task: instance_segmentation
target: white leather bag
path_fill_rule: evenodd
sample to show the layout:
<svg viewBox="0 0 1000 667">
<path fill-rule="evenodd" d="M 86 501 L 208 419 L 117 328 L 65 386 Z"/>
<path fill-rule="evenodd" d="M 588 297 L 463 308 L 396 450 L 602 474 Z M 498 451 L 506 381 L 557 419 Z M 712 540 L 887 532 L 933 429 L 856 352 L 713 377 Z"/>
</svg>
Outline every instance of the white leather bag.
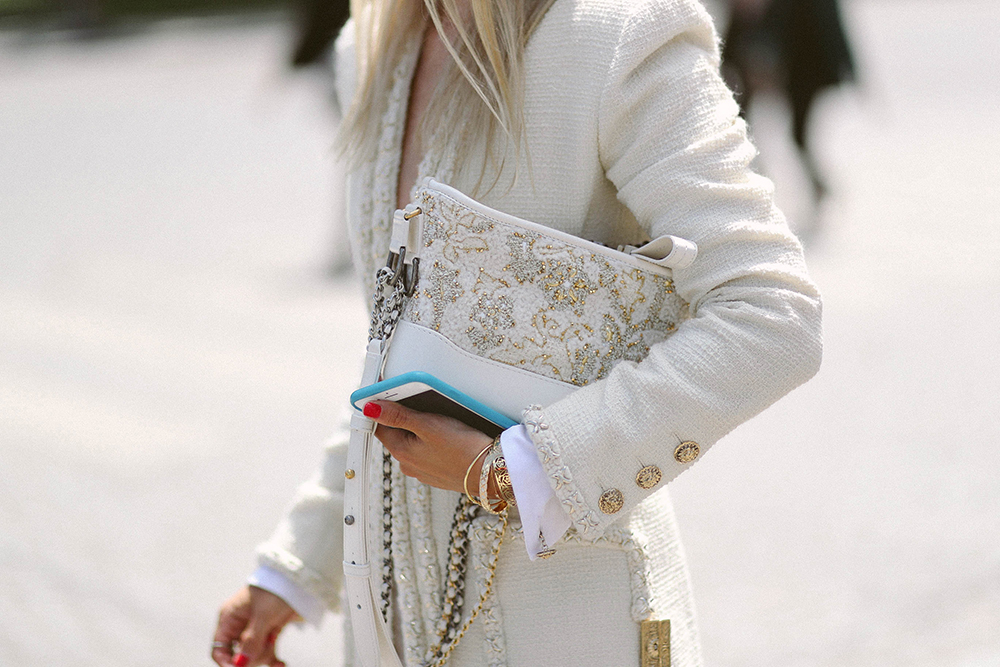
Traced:
<svg viewBox="0 0 1000 667">
<path fill-rule="evenodd" d="M 672 271 L 693 263 L 698 251 L 692 242 L 666 235 L 639 247 L 610 248 L 490 209 L 448 186 L 429 179 L 419 186 L 415 203 L 395 213 L 388 265 L 379 271 L 362 387 L 410 371 L 427 371 L 480 402 L 518 421 L 526 406 L 551 404 L 577 388 L 603 377 L 621 360 L 640 361 L 654 344 L 668 337 L 687 316 L 687 305 L 673 290 Z M 356 648 L 363 667 L 400 667 L 384 615 L 391 582 L 383 581 L 383 564 L 372 565 L 370 554 L 382 552 L 380 526 L 371 523 L 369 505 L 383 458 L 382 447 L 373 439 L 374 423 L 358 413 L 352 420 L 345 489 L 344 571 Z"/>
</svg>

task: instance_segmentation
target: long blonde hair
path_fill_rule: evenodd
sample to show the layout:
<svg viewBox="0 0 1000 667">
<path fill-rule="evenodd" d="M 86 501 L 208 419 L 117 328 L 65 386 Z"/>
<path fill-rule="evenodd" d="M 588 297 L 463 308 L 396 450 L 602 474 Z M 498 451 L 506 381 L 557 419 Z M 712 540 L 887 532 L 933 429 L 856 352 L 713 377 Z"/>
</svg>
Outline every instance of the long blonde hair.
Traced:
<svg viewBox="0 0 1000 667">
<path fill-rule="evenodd" d="M 518 158 L 524 145 L 524 87 L 523 54 L 528 38 L 554 0 L 467 0 L 472 16 L 464 16 L 458 0 L 350 0 L 354 19 L 358 84 L 354 99 L 341 125 L 340 146 L 352 163 L 357 164 L 373 157 L 378 149 L 378 127 L 387 105 L 395 67 L 413 38 L 421 37 L 429 24 L 434 26 L 453 59 L 453 65 L 435 94 L 421 124 L 420 135 L 426 137 L 438 130 L 443 131 L 443 141 L 453 140 L 456 132 L 470 132 L 469 136 L 486 137 L 487 159 L 499 174 L 498 154 L 503 160 L 509 153 Z M 445 121 L 445 109 L 450 103 L 465 111 L 462 128 L 437 124 Z M 448 39 L 445 25 L 452 26 L 457 39 Z"/>
</svg>

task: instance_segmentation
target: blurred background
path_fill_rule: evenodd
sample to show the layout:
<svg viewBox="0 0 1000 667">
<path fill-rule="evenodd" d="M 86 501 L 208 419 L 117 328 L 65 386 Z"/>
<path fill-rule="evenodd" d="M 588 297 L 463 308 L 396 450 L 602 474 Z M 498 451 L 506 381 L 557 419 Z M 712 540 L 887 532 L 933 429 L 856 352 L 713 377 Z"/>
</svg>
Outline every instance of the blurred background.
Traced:
<svg viewBox="0 0 1000 667">
<path fill-rule="evenodd" d="M 64 0 L 0 0 L 0 665 L 206 665 L 217 607 L 253 568 L 252 547 L 268 535 L 297 484 L 312 472 L 358 378 L 367 307 L 345 262 L 332 146 L 336 120 L 326 59 L 294 73 L 289 64 L 302 35 L 301 9 L 276 0 Z M 825 366 L 814 380 L 726 438 L 704 461 L 671 485 L 693 575 L 707 665 L 715 667 L 1000 666 L 1000 162 L 1000 4 L 993 0 L 844 0 L 840 11 L 850 50 L 841 54 L 829 14 L 809 44 L 833 58 L 839 86 L 818 88 L 805 133 L 807 158 L 792 139 L 803 97 L 789 88 L 793 64 L 808 58 L 781 41 L 783 20 L 757 1 L 710 4 L 727 42 L 728 73 L 746 101 L 762 169 L 777 182 L 779 200 L 806 243 L 807 258 L 826 299 Z M 338 618 L 329 615 L 322 629 L 289 629 L 279 641 L 279 653 L 292 666 L 335 664 L 341 643 Z"/>
</svg>

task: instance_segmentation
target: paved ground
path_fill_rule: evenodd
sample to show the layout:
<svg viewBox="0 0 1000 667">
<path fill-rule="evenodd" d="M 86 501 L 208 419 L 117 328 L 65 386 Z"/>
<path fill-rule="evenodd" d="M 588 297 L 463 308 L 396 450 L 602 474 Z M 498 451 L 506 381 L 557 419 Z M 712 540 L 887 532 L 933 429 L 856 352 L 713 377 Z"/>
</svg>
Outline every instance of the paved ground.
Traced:
<svg viewBox="0 0 1000 667">
<path fill-rule="evenodd" d="M 365 312 L 351 280 L 328 281 L 331 133 L 317 80 L 287 80 L 279 71 L 287 37 L 280 22 L 167 23 L 117 40 L 74 44 L 0 32 L 0 526 L 0 665 L 204 665 L 215 608 L 250 568 L 252 545 L 265 536 L 297 482 L 309 473 L 356 377 Z M 992 0 L 855 1 L 848 7 L 866 76 L 865 94 L 832 97 L 822 110 L 817 137 L 836 190 L 820 233 L 810 236 L 809 260 L 826 298 L 827 344 L 824 368 L 816 379 L 725 440 L 702 463 L 672 485 L 697 591 L 707 662 L 714 667 L 992 666 L 1000 664 L 1000 344 L 1000 187 L 1000 54 L 1000 7 Z M 775 114 L 761 114 L 754 125 L 789 211 L 802 210 Z M 291 665 L 329 665 L 339 646 L 336 622 L 320 631 L 291 631 L 280 647 Z"/>
</svg>

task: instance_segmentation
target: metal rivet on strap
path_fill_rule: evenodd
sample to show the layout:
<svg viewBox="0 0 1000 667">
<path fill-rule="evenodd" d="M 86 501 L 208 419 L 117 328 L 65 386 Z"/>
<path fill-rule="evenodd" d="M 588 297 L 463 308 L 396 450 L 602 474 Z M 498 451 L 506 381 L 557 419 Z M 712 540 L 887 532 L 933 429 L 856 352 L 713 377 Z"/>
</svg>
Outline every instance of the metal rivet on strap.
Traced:
<svg viewBox="0 0 1000 667">
<path fill-rule="evenodd" d="M 346 515 L 344 519 L 345 524 L 350 526 L 354 524 L 355 520 L 353 516 L 354 515 Z"/>
<path fill-rule="evenodd" d="M 349 469 L 345 470 L 345 475 L 346 479 L 353 479 L 355 476 L 355 471 L 352 469 Z"/>
</svg>

